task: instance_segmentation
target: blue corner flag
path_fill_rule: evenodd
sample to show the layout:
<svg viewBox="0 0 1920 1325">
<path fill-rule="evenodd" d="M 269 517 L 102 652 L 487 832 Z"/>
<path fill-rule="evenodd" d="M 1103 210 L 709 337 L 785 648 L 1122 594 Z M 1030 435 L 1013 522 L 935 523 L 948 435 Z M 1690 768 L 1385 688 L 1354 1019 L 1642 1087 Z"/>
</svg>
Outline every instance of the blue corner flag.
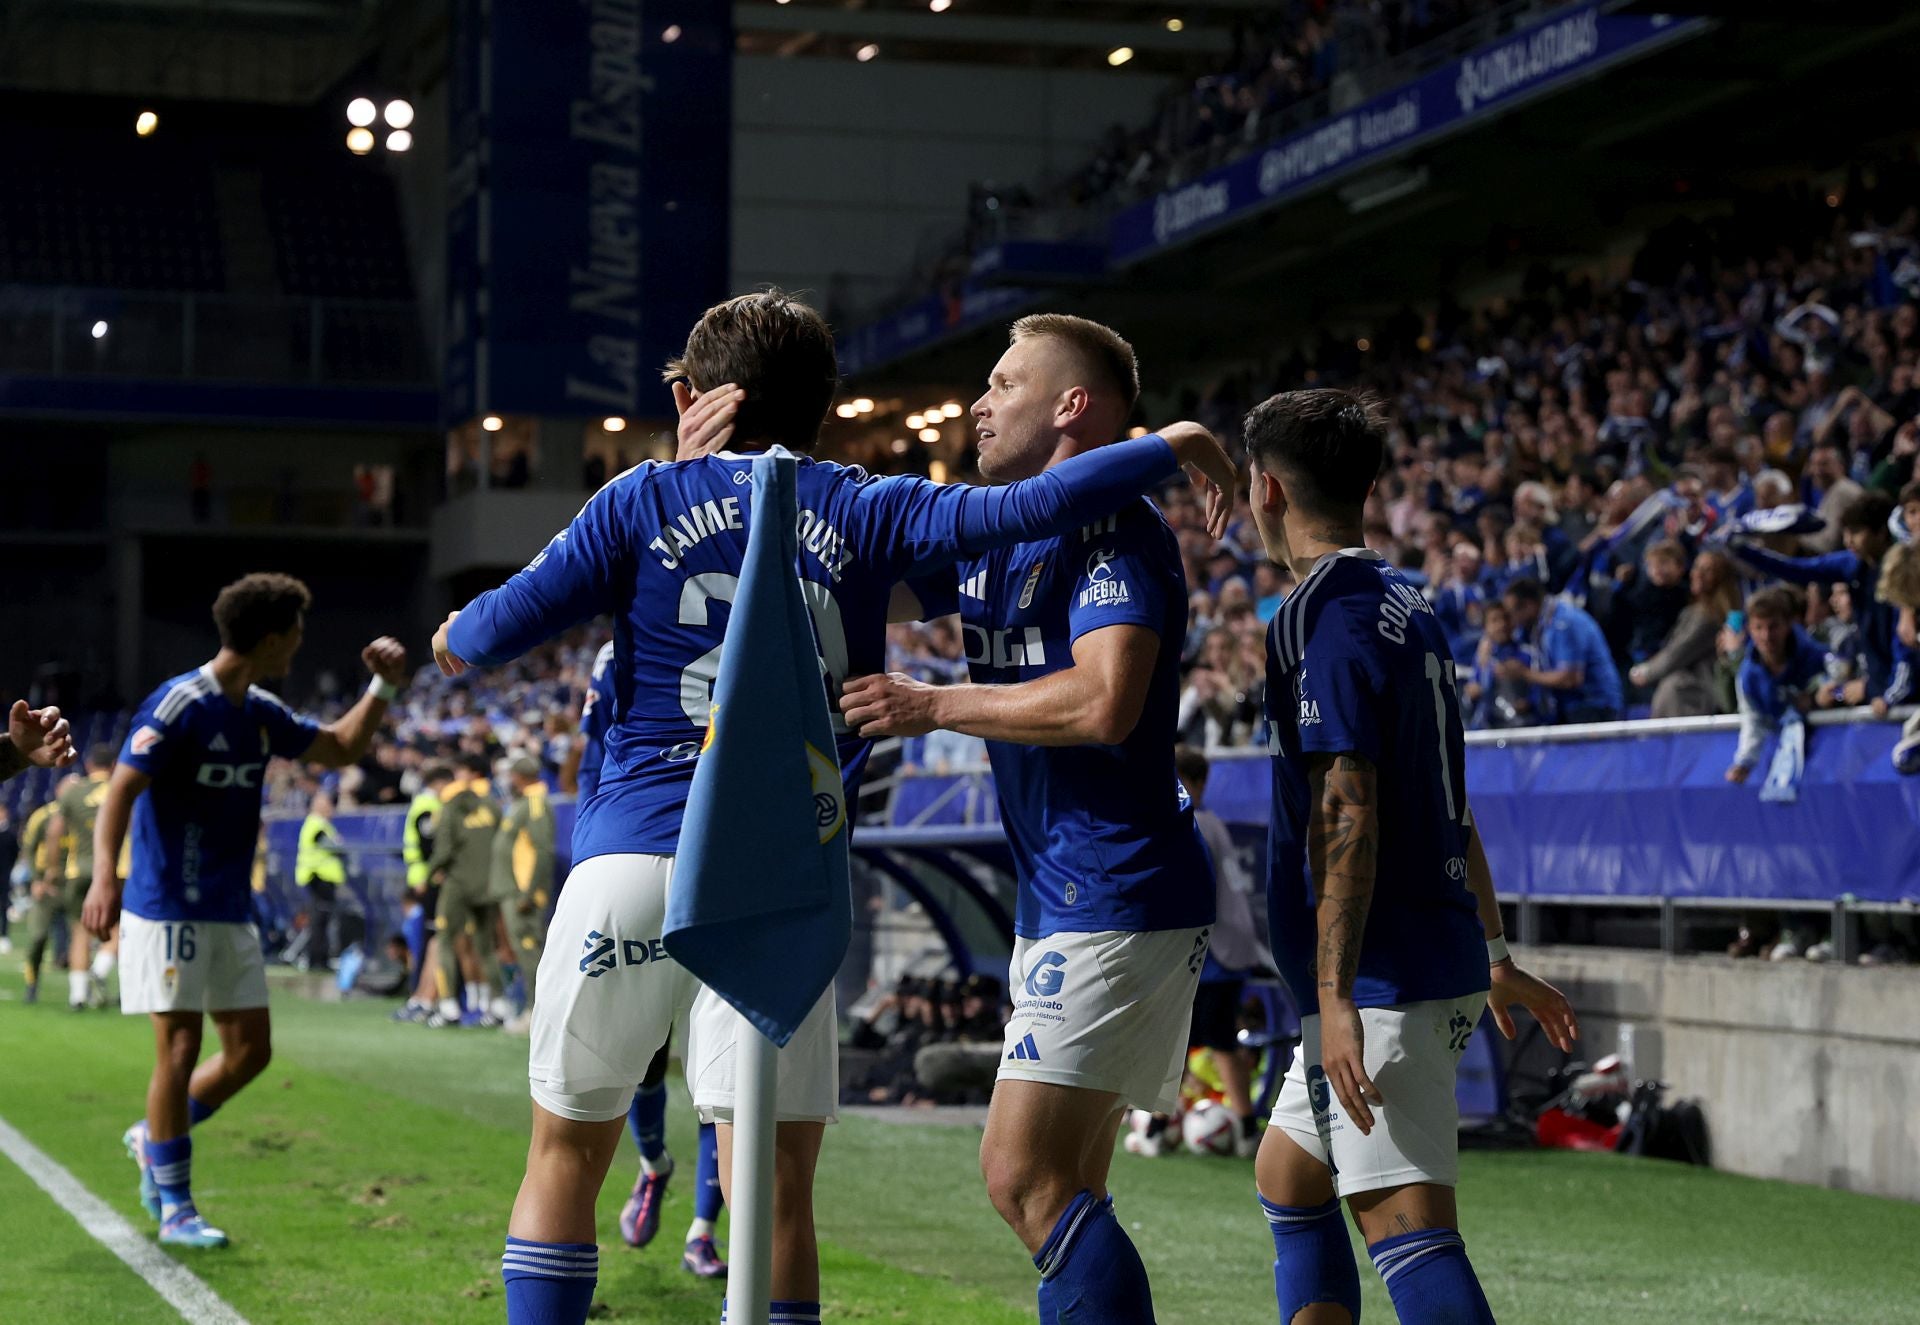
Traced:
<svg viewBox="0 0 1920 1325">
<path fill-rule="evenodd" d="M 778 449 L 753 461 L 747 552 L 724 640 L 706 739 L 685 812 L 663 934 L 667 952 L 777 1044 L 784 1047 L 830 984 L 843 959 L 852 930 L 846 801 L 810 617 L 798 579 L 796 460 Z"/>
</svg>

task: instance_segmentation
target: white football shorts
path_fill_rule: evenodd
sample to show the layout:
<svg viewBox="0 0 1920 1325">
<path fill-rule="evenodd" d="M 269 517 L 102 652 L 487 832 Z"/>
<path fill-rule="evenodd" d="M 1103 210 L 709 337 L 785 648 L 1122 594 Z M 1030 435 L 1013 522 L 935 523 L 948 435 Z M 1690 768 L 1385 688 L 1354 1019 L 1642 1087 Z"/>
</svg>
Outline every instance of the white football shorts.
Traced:
<svg viewBox="0 0 1920 1325">
<path fill-rule="evenodd" d="M 1375 1121 L 1371 1134 L 1362 1134 L 1349 1119 L 1321 1068 L 1319 1015 L 1302 1017 L 1302 1043 L 1282 1084 L 1271 1121 L 1312 1156 L 1331 1166 L 1336 1192 L 1343 1197 L 1415 1183 L 1455 1186 L 1458 1180 L 1458 1107 L 1455 1089 L 1458 1063 L 1487 1003 L 1485 994 L 1361 1010 L 1364 1065 L 1385 1103 L 1371 1106 Z"/>
<path fill-rule="evenodd" d="M 998 1079 L 1042 1082 L 1118 1094 L 1127 1105 L 1165 1114 L 1174 1111 L 1184 1070 L 1193 997 L 1208 946 L 1209 928 L 1138 932 L 1061 933 L 1037 939 L 1017 938 L 1009 970 L 1013 1013 L 1006 1030 Z"/>
<path fill-rule="evenodd" d="M 686 1019 L 685 1065 L 694 1102 L 704 1118 L 731 1116 L 734 1030 L 745 1022 L 667 953 L 661 938 L 674 865 L 671 855 L 615 854 L 593 857 L 575 865 L 559 895 L 539 969 L 529 1048 L 529 1080 L 532 1097 L 551 1113 L 582 1121 L 609 1121 L 625 1115 L 639 1081 L 678 1021 Z M 837 1026 L 830 992 L 780 1056 L 778 1114 L 782 1120 L 832 1120 L 837 1102 Z"/>
<path fill-rule="evenodd" d="M 202 921 L 154 921 L 123 911 L 120 932 L 121 1010 L 126 1014 L 186 1011 L 217 1012 L 267 1007 L 268 997 L 263 956 L 256 928 L 250 923 Z"/>
</svg>

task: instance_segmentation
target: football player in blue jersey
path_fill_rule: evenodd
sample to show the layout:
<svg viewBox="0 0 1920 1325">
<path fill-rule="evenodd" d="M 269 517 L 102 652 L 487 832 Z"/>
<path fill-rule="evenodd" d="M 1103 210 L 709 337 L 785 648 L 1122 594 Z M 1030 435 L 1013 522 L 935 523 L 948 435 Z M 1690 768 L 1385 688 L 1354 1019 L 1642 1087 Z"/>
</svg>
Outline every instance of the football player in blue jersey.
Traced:
<svg viewBox="0 0 1920 1325">
<path fill-rule="evenodd" d="M 1493 1320 L 1458 1231 L 1455 1067 L 1485 1007 L 1511 1038 L 1511 1006 L 1525 1006 L 1564 1051 L 1578 1034 L 1572 1011 L 1561 993 L 1516 966 L 1508 950 L 1488 866 L 1466 799 L 1462 725 L 1445 631 L 1418 589 L 1363 542 L 1362 510 L 1383 462 L 1385 425 L 1375 404 L 1341 390 L 1307 390 L 1278 395 L 1252 410 L 1246 421 L 1254 517 L 1269 558 L 1292 567 L 1299 582 L 1269 627 L 1267 697 L 1273 781 L 1267 889 L 1272 952 L 1302 1012 L 1302 1040 L 1255 1162 L 1259 1197 L 1273 1234 L 1275 1286 L 1282 1325 L 1345 1325 L 1361 1315 L 1357 1268 L 1338 1202 L 1347 1201 L 1402 1323 L 1422 1325 Z"/>
<path fill-rule="evenodd" d="M 406 674 L 405 649 L 384 636 L 361 651 L 373 679 L 363 698 L 327 726 L 293 711 L 260 684 L 285 676 L 302 639 L 310 596 L 305 584 L 284 574 L 252 574 L 223 588 L 212 608 L 221 646 L 211 662 L 166 682 L 142 701 L 96 817 L 93 879 L 83 907 L 83 924 L 99 938 L 121 925 L 122 1011 L 150 1015 L 157 1045 L 145 1116 L 123 1138 L 140 1169 L 142 1202 L 160 1223 L 160 1242 L 187 1247 L 224 1247 L 228 1238 L 199 1215 L 190 1191 L 191 1130 L 260 1074 L 272 1054 L 267 989 L 259 936 L 250 919 L 250 888 L 260 824 L 263 773 L 274 756 L 340 768 L 363 758 Z M 115 866 L 131 822 L 134 848 L 124 898 Z M 203 1018 L 213 1018 L 221 1049 L 201 1064 Z"/>
<path fill-rule="evenodd" d="M 1142 496 L 1114 515 L 1070 532 L 977 556 L 912 586 L 928 616 L 960 611 L 973 684 L 933 687 L 899 674 L 860 676 L 843 690 L 842 712 L 861 734 L 919 735 L 938 727 L 986 738 L 1018 882 L 1009 1025 L 980 1155 L 989 1197 L 1039 1267 L 1039 1319 L 1116 1325 L 1154 1320 L 1146 1269 L 1115 1212 L 1105 1181 L 1126 1108 L 1172 1113 L 1186 1060 L 1190 1016 L 1215 910 L 1214 878 L 1174 765 L 1179 678 L 1187 618 L 1187 589 L 1178 542 L 1156 507 Z M 1075 316 L 1044 314 L 1021 318 L 974 408 L 981 474 L 1003 484 L 1085 461 L 1123 431 L 1140 393 L 1134 351 L 1114 330 Z"/>
<path fill-rule="evenodd" d="M 573 872 L 561 893 L 539 975 L 529 1066 L 535 1118 L 526 1175 L 514 1208 L 503 1263 L 510 1321 L 584 1321 L 598 1272 L 593 1211 L 636 1087 L 680 1012 L 690 1011 L 685 1059 L 695 1106 L 719 1127 L 721 1177 L 730 1178 L 733 1045 L 746 1022 L 671 960 L 660 940 L 675 851 L 747 541 L 752 455 L 723 452 L 682 463 L 641 465 L 609 482 L 524 570 L 448 619 L 435 637 L 435 656 L 447 673 L 505 662 L 555 634 L 605 612 L 614 616 L 612 699 L 598 784 L 579 810 Z M 1108 516 L 1190 463 L 1210 478 L 1209 511 L 1222 526 L 1234 479 L 1231 460 L 1199 425 L 1182 425 L 1063 465 L 1027 483 L 994 489 L 948 486 L 800 459 L 800 574 L 829 683 L 880 668 L 893 594 L 900 582 L 1019 540 L 1062 532 Z M 818 313 L 776 291 L 739 297 L 708 310 L 671 373 L 686 380 L 676 399 L 736 383 L 734 425 L 741 452 L 780 446 L 811 453 L 837 386 L 833 337 Z M 825 1124 L 837 1110 L 836 1021 L 830 992 L 779 1057 L 772 1283 L 777 1319 L 795 1324 L 818 1319 L 819 1288 L 810 1187 Z M 838 750 L 850 797 L 855 792 L 871 743 L 843 729 Z"/>
</svg>

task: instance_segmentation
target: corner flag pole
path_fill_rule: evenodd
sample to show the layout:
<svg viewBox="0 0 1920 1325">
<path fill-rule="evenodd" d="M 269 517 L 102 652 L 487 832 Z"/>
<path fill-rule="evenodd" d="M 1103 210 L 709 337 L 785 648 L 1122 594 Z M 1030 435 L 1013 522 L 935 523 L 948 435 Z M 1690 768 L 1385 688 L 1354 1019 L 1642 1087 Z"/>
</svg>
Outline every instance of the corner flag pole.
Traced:
<svg viewBox="0 0 1920 1325">
<path fill-rule="evenodd" d="M 728 1325 L 769 1325 L 779 1054 L 823 1000 L 846 953 L 852 928 L 846 801 L 811 617 L 798 580 L 797 461 L 779 448 L 753 462 L 748 541 L 713 690 L 707 735 L 689 793 L 662 939 L 670 955 L 739 1014 L 735 1043 L 732 1145 L 732 1247 L 728 1297 Z"/>
</svg>

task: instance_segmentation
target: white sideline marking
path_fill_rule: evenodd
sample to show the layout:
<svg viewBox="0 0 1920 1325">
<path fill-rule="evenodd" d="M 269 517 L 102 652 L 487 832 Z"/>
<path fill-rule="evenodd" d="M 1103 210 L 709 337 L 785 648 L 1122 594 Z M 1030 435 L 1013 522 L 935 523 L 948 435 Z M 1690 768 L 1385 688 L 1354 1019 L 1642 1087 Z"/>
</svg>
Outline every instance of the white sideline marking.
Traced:
<svg viewBox="0 0 1920 1325">
<path fill-rule="evenodd" d="M 79 1224 L 83 1229 L 115 1255 L 193 1325 L 248 1325 L 245 1319 L 193 1273 L 160 1250 L 158 1245 L 133 1227 L 126 1219 L 86 1189 L 76 1178 L 4 1120 L 0 1118 L 0 1150 Z"/>
</svg>

